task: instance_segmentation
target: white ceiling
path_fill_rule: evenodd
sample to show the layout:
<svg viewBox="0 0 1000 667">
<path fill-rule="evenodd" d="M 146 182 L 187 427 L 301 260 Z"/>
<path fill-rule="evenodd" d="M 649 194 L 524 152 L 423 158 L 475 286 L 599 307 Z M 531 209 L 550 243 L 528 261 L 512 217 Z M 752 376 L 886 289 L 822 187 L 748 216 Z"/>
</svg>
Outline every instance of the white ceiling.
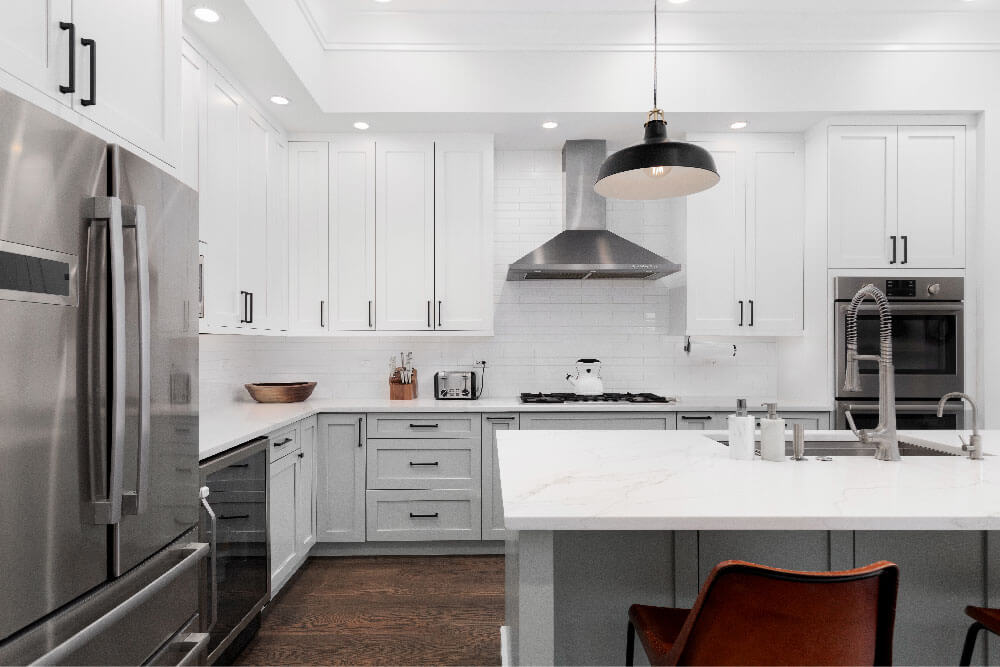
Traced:
<svg viewBox="0 0 1000 667">
<path fill-rule="evenodd" d="M 373 132 L 495 132 L 498 147 L 557 148 L 567 138 L 607 138 L 612 147 L 636 142 L 640 135 L 651 87 L 651 0 L 396 0 L 386 3 L 355 0 L 185 0 L 185 26 L 203 49 L 209 49 L 291 134 L 351 131 L 355 120 L 369 121 Z M 731 120 L 748 120 L 755 131 L 802 131 L 830 113 L 856 111 L 848 105 L 778 104 L 773 109 L 753 102 L 752 90 L 777 84 L 751 62 L 772 63 L 771 52 L 802 52 L 795 60 L 809 61 L 813 53 L 845 51 L 855 57 L 890 52 L 941 54 L 1000 50 L 1000 0 L 755 0 L 692 0 L 680 6 L 660 0 L 661 106 L 665 106 L 672 131 L 726 131 Z M 730 74 L 750 87 L 741 106 L 701 98 L 707 63 L 722 63 L 725 56 L 747 71 Z M 224 19 L 209 26 L 191 18 L 190 9 L 205 4 L 218 10 Z M 273 94 L 288 96 L 293 104 L 280 108 L 265 102 Z M 541 121 L 553 119 L 561 123 L 557 130 L 542 130 Z"/>
</svg>

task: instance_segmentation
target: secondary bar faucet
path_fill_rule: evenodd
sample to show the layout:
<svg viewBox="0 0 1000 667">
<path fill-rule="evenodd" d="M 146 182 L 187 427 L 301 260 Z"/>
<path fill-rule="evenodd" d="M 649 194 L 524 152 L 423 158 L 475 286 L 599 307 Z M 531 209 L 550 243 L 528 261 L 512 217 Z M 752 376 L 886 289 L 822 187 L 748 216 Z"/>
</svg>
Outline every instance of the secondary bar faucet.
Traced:
<svg viewBox="0 0 1000 667">
<path fill-rule="evenodd" d="M 889 461 L 900 461 L 896 423 L 894 371 L 892 359 L 892 321 L 889 303 L 885 294 L 871 283 L 861 288 L 853 297 L 848 310 L 846 326 L 847 364 L 844 390 L 850 392 L 861 391 L 859 361 L 877 361 L 879 365 L 879 421 L 874 429 L 857 429 L 850 410 L 846 411 L 845 415 L 851 430 L 861 442 L 877 444 L 875 459 Z M 866 297 L 870 297 L 875 301 L 879 314 L 880 355 L 858 355 L 857 310 Z"/>
<path fill-rule="evenodd" d="M 943 417 L 944 407 L 948 400 L 954 398 L 963 399 L 968 402 L 972 409 L 972 434 L 968 443 L 960 434 L 959 437 L 963 443 L 962 450 L 969 453 L 969 458 L 973 460 L 982 460 L 984 457 L 981 436 L 978 431 L 977 407 L 973 399 L 967 394 L 960 392 L 951 392 L 944 395 L 940 400 L 938 404 L 937 415 L 939 418 Z"/>
</svg>

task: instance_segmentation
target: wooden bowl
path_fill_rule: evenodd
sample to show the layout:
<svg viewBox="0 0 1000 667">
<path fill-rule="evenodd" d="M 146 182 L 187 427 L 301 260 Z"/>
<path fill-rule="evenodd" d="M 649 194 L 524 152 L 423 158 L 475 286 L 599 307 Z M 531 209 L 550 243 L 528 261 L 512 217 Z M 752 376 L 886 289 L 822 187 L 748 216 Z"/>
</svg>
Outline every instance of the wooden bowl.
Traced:
<svg viewBox="0 0 1000 667">
<path fill-rule="evenodd" d="M 290 403 L 304 401 L 312 394 L 317 382 L 294 382 L 292 383 L 259 383 L 245 384 L 246 389 L 254 400 L 261 403 Z"/>
</svg>

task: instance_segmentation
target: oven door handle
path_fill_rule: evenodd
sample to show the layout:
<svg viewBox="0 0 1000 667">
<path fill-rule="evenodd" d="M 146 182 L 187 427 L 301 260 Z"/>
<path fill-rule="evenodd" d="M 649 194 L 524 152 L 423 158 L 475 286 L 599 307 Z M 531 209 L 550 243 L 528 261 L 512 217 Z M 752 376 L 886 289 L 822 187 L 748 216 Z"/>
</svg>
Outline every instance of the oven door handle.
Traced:
<svg viewBox="0 0 1000 667">
<path fill-rule="evenodd" d="M 957 314 L 964 312 L 964 302 L 950 302 L 929 303 L 923 302 L 919 303 L 909 302 L 890 302 L 889 306 L 892 313 L 910 313 L 919 314 L 931 312 L 953 312 Z M 859 312 L 868 312 L 877 311 L 877 306 L 873 303 L 863 303 L 858 307 Z M 850 304 L 844 302 L 838 302 L 839 311 L 845 315 Z"/>
</svg>

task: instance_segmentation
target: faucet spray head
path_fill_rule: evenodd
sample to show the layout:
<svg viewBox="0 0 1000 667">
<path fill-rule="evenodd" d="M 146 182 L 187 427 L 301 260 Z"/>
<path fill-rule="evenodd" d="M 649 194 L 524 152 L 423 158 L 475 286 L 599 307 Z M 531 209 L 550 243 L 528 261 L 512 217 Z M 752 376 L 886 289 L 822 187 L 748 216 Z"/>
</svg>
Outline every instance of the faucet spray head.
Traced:
<svg viewBox="0 0 1000 667">
<path fill-rule="evenodd" d="M 855 350 L 848 350 L 847 357 L 845 379 L 843 390 L 849 392 L 856 392 L 861 391 L 861 385 L 859 367 L 859 363 L 856 358 L 857 354 Z"/>
</svg>

